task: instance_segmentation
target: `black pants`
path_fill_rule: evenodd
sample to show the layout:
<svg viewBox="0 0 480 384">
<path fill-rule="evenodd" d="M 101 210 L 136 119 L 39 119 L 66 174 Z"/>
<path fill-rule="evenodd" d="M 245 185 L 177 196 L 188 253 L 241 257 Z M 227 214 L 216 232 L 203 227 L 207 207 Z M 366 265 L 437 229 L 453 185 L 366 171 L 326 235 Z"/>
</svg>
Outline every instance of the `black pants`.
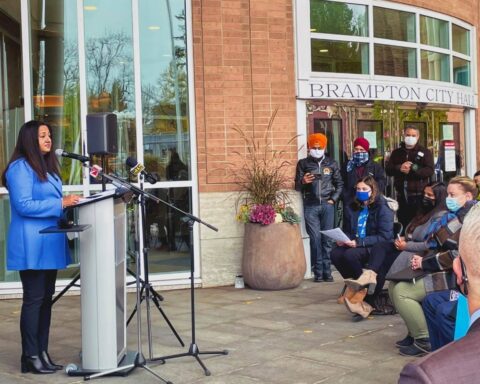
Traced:
<svg viewBox="0 0 480 384">
<path fill-rule="evenodd" d="M 331 253 L 331 261 L 344 279 L 352 278 L 357 279 L 362 273 L 362 269 L 367 263 L 369 259 L 369 249 L 361 247 L 355 248 L 340 246 L 333 249 Z"/>
<path fill-rule="evenodd" d="M 23 289 L 23 301 L 21 313 L 20 324 L 22 343 L 22 354 L 26 356 L 31 356 L 38 355 L 43 351 L 48 351 L 48 342 L 51 319 L 52 297 L 54 293 L 57 270 L 25 270 L 20 272 L 20 276 Z"/>
<path fill-rule="evenodd" d="M 376 243 L 370 250 L 370 257 L 367 263 L 367 268 L 372 270 L 377 273 L 377 284 L 374 292 L 372 296 L 369 300 L 373 300 L 382 290 L 385 282 L 385 277 L 393 263 L 397 257 L 401 252 L 395 248 L 393 241 L 387 241 Z"/>
<path fill-rule="evenodd" d="M 407 200 L 402 195 L 402 193 L 398 192 L 398 198 L 399 208 L 397 212 L 398 221 L 403 224 L 403 231 L 410 222 L 420 211 L 423 198 L 423 194 L 414 196 L 409 196 Z"/>
</svg>

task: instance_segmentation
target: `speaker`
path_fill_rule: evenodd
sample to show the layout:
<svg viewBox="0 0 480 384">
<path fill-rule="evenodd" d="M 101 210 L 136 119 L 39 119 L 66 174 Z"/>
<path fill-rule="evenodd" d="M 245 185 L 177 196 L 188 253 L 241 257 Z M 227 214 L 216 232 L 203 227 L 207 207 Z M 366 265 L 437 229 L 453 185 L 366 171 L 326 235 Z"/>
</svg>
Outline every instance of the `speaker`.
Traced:
<svg viewBox="0 0 480 384">
<path fill-rule="evenodd" d="M 92 114 L 87 114 L 87 151 L 89 155 L 98 154 L 102 155 L 111 154 L 118 154 L 117 133 L 117 116 L 112 113 L 94 113 Z"/>
</svg>

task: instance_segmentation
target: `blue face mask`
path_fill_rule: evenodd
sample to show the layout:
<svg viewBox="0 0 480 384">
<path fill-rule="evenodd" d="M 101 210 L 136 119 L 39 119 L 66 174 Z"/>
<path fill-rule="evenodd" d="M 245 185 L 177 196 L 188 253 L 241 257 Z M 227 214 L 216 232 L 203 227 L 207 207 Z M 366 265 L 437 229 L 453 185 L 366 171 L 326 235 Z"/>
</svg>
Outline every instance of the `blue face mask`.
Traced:
<svg viewBox="0 0 480 384">
<path fill-rule="evenodd" d="M 356 197 L 360 202 L 364 202 L 368 200 L 370 196 L 370 191 L 356 191 Z"/>
<path fill-rule="evenodd" d="M 446 205 L 449 210 L 454 213 L 456 212 L 462 207 L 456 198 L 451 197 L 447 197 L 446 200 Z"/>
<path fill-rule="evenodd" d="M 357 153 L 353 153 L 353 162 L 358 166 L 368 161 L 369 160 L 369 156 L 368 152 L 355 152 Z"/>
</svg>

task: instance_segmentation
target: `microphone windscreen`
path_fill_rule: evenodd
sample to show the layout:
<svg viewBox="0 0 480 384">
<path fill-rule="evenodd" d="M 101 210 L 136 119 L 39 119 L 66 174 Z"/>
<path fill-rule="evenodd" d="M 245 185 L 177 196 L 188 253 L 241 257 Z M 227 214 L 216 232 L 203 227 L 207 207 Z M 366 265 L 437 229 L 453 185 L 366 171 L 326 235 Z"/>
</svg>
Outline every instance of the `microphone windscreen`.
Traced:
<svg viewBox="0 0 480 384">
<path fill-rule="evenodd" d="M 64 152 L 63 149 L 58 148 L 58 149 L 55 150 L 55 154 L 58 156 L 62 156 L 63 152 Z"/>
<path fill-rule="evenodd" d="M 138 164 L 136 159 L 133 157 L 128 157 L 126 160 L 126 165 L 131 168 L 134 168 Z"/>
</svg>

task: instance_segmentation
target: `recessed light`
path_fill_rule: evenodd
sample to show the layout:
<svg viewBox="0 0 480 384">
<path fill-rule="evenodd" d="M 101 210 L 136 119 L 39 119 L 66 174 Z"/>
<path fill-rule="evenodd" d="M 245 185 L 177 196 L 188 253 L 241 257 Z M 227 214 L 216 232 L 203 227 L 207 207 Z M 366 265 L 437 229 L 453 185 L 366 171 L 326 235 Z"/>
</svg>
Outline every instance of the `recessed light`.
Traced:
<svg viewBox="0 0 480 384">
<path fill-rule="evenodd" d="M 151 30 L 160 30 L 160 26 L 154 25 L 150 26 L 148 26 L 148 29 Z"/>
<path fill-rule="evenodd" d="M 326 53 L 330 51 L 327 49 L 320 49 L 319 52 L 322 53 Z"/>
<path fill-rule="evenodd" d="M 97 10 L 97 7 L 93 5 L 86 5 L 85 7 L 84 5 L 84 10 L 89 11 L 93 11 Z"/>
</svg>

